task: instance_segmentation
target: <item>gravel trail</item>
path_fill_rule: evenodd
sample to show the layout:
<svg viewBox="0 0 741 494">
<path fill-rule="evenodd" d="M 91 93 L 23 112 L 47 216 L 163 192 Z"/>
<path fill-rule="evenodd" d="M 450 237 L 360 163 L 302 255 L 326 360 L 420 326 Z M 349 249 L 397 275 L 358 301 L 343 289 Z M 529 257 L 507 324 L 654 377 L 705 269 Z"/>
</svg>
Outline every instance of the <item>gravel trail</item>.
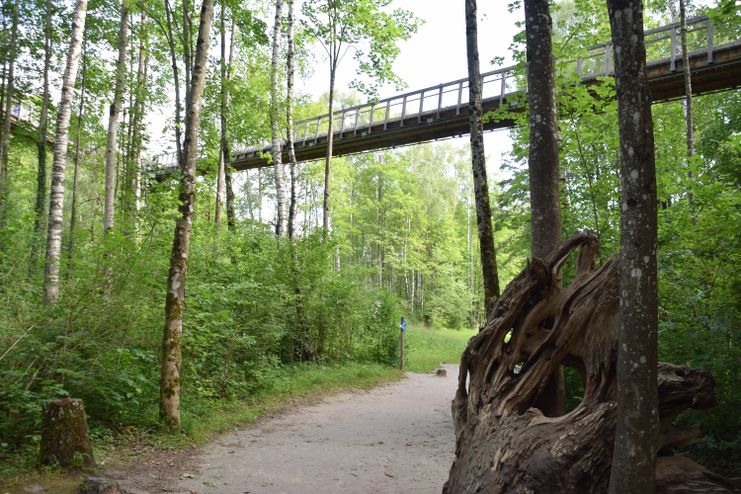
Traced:
<svg viewBox="0 0 741 494">
<path fill-rule="evenodd" d="M 228 434 L 203 448 L 196 460 L 195 472 L 182 476 L 166 487 L 168 492 L 189 493 L 259 494 L 398 493 L 439 493 L 447 477 L 454 453 L 454 433 L 450 412 L 450 405 L 456 386 L 457 366 L 447 366 L 447 377 L 409 373 L 404 380 L 367 391 L 356 390 L 329 397 L 319 404 L 298 409 L 243 430 Z"/>
</svg>

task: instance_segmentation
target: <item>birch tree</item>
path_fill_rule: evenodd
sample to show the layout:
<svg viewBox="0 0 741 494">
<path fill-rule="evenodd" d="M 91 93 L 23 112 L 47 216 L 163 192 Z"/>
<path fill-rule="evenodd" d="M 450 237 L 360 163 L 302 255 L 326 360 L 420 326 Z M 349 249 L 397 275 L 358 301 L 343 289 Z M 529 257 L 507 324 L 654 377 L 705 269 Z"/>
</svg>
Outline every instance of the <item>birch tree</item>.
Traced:
<svg viewBox="0 0 741 494">
<path fill-rule="evenodd" d="M 472 168 L 480 249 L 480 254 L 484 285 L 485 309 L 487 315 L 491 314 L 500 294 L 497 265 L 490 206 L 483 136 L 483 115 L 482 86 L 479 62 L 477 35 L 477 7 L 476 0 L 466 0 L 465 5 L 467 51 L 469 84 L 469 105 L 470 137 Z"/>
<path fill-rule="evenodd" d="M 69 233 L 67 243 L 67 261 L 70 266 L 73 258 L 75 247 L 75 234 L 78 216 L 77 211 L 78 194 L 79 172 L 79 168 L 81 156 L 81 139 L 85 112 L 86 94 L 86 75 L 87 71 L 86 56 L 86 48 L 84 44 L 81 51 L 82 65 L 82 69 L 80 89 L 80 94 L 77 115 L 77 125 L 75 141 L 75 151 L 73 161 L 73 179 L 71 195 L 70 216 Z"/>
<path fill-rule="evenodd" d="M 120 9 L 120 19 L 118 55 L 116 67 L 115 84 L 113 98 L 110 106 L 107 141 L 105 155 L 105 187 L 104 220 L 103 227 L 105 231 L 110 231 L 114 226 L 116 174 L 117 136 L 123 96 L 123 90 L 125 74 L 129 16 L 127 2 L 123 0 Z"/>
<path fill-rule="evenodd" d="M 78 70 L 80 58 L 87 11 L 87 0 L 77 0 L 72 26 L 70 45 L 62 83 L 61 98 L 58 110 L 54 148 L 48 224 L 44 286 L 46 304 L 52 304 L 58 300 L 60 295 L 59 279 L 64 203 L 66 160 L 69 132 L 69 125 L 75 82 Z"/>
<path fill-rule="evenodd" d="M 203 0 L 197 41 L 192 70 L 192 79 L 189 83 L 190 88 L 188 92 L 183 150 L 183 173 L 180 188 L 180 216 L 176 223 L 166 289 L 165 320 L 161 356 L 160 395 L 160 422 L 166 430 L 177 432 L 181 431 L 180 410 L 180 369 L 182 360 L 181 347 L 186 276 L 195 200 L 196 163 L 198 148 L 198 136 L 205 79 L 209 39 L 214 7 L 214 0 Z"/>
<path fill-rule="evenodd" d="M 133 91 L 133 99 L 131 123 L 131 140 L 129 147 L 127 163 L 126 192 L 127 196 L 124 202 L 127 220 L 133 223 L 131 228 L 136 229 L 136 214 L 139 208 L 140 194 L 140 161 L 143 144 L 143 136 L 147 78 L 150 58 L 147 35 L 146 22 L 146 14 L 142 11 L 139 26 L 140 37 L 137 60 L 136 85 Z"/>
<path fill-rule="evenodd" d="M 224 163 L 225 191 L 227 222 L 228 229 L 233 232 L 236 228 L 235 198 L 232 177 L 232 167 L 230 163 L 230 148 L 228 139 L 227 122 L 227 112 L 230 106 L 230 94 L 226 84 L 232 78 L 232 63 L 234 58 L 236 25 L 235 19 L 232 17 L 229 46 L 229 53 L 225 68 L 222 64 L 221 111 L 221 137 L 220 141 L 222 158 Z"/>
<path fill-rule="evenodd" d="M 217 175 L 217 185 L 215 211 L 214 219 L 217 229 L 220 227 L 222 219 L 222 212 L 224 200 L 226 158 L 224 151 L 225 147 L 226 133 L 226 79 L 226 34 L 225 11 L 224 3 L 222 2 L 219 22 L 220 32 L 220 96 L 219 100 L 220 104 L 220 125 L 219 129 L 220 135 L 220 146 Z"/>
<path fill-rule="evenodd" d="M 271 154 L 274 168 L 276 193 L 276 236 L 285 236 L 286 226 L 286 209 L 284 175 L 284 168 L 282 162 L 282 144 L 280 110 L 281 83 L 280 78 L 281 30 L 282 20 L 283 0 L 275 0 L 275 15 L 273 31 L 271 68 L 271 98 L 270 111 L 271 133 Z"/>
<path fill-rule="evenodd" d="M 617 372 L 617 412 L 613 459 L 610 477 L 610 493 L 653 493 L 655 488 L 654 482 L 659 422 L 657 386 L 657 335 L 658 313 L 657 276 L 657 203 L 655 157 L 650 95 L 645 69 L 646 60 L 642 2 L 638 0 L 607 0 L 613 41 L 620 141 L 621 209 L 620 222 L 621 226 L 618 353 Z"/>
<path fill-rule="evenodd" d="M 294 13 L 294 0 L 287 0 L 286 53 L 286 70 L 287 74 L 286 91 L 286 145 L 289 162 L 290 176 L 290 192 L 287 227 L 287 237 L 293 238 L 295 231 L 295 225 L 297 210 L 296 181 L 297 181 L 296 170 L 297 161 L 295 151 L 294 134 L 293 101 L 293 93 L 295 74 L 295 54 L 294 37 L 293 33 L 295 20 Z"/>
</svg>

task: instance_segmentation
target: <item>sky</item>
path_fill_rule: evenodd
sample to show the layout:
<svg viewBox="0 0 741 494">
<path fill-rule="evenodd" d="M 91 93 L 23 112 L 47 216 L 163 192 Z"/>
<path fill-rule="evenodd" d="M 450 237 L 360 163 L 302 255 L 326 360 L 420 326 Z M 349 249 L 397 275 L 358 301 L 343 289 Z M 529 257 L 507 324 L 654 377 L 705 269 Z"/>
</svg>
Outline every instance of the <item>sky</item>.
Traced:
<svg viewBox="0 0 741 494">
<path fill-rule="evenodd" d="M 394 0 L 391 6 L 411 11 L 424 22 L 410 40 L 401 43 L 399 55 L 394 64 L 395 73 L 407 84 L 407 92 L 449 81 L 467 77 L 467 65 L 464 0 Z M 478 1 L 478 36 L 481 72 L 496 69 L 490 62 L 495 56 L 504 58 L 504 64 L 508 66 L 511 62 L 509 47 L 513 37 L 519 30 L 515 24 L 524 19 L 522 9 L 511 13 L 507 9 L 508 1 Z M 299 82 L 299 90 L 317 98 L 328 91 L 329 77 L 325 54 L 323 58 L 321 48 L 317 47 L 316 54 L 317 61 L 316 68 L 310 78 Z M 489 174 L 499 175 L 497 163 L 501 161 L 501 155 L 510 149 L 510 142 L 506 130 L 485 132 L 485 145 Z M 337 88 L 346 88 L 356 76 L 356 65 L 349 54 L 342 61 L 338 71 Z M 399 93 L 392 87 L 384 87 L 380 92 L 380 99 Z M 468 144 L 468 135 L 458 138 L 448 139 L 449 142 Z"/>
</svg>

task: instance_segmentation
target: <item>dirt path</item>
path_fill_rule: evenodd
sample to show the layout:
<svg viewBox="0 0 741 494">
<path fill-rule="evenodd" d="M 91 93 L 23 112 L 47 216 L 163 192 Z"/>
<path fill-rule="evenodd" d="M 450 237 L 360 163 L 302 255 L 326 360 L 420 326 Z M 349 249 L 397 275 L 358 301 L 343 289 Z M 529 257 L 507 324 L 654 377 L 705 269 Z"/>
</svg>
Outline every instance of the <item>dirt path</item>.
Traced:
<svg viewBox="0 0 741 494">
<path fill-rule="evenodd" d="M 184 493 L 265 494 L 290 493 L 304 494 L 347 493 L 439 493 L 446 478 L 454 455 L 454 434 L 450 413 L 450 403 L 454 393 L 457 370 L 455 366 L 447 366 L 447 377 L 409 373 L 404 380 L 368 391 L 354 391 L 333 396 L 316 405 L 298 409 L 241 431 L 228 434 L 202 449 L 191 470 L 159 486 L 168 492 Z M 131 478 L 121 483 L 127 488 L 141 487 L 143 483 Z"/>
</svg>

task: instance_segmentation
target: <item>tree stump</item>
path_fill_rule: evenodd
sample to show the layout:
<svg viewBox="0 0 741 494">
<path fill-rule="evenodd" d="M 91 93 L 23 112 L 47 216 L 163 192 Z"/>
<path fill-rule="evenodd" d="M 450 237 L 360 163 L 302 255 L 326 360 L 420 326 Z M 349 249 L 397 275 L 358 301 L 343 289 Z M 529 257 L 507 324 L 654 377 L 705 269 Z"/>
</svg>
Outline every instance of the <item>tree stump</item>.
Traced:
<svg viewBox="0 0 741 494">
<path fill-rule="evenodd" d="M 599 251 L 598 240 L 587 232 L 564 241 L 544 260 L 536 258 L 509 284 L 481 332 L 471 339 L 461 359 L 458 387 L 452 407 L 456 431 L 456 455 L 443 493 L 607 493 L 615 430 L 619 271 L 616 256 L 595 271 L 594 263 Z M 697 438 L 695 433 L 683 433 L 671 427 L 672 419 L 686 408 L 707 408 L 715 404 L 713 377 L 707 371 L 661 363 L 659 367 L 658 387 L 661 433 L 657 450 L 662 454 Z M 563 365 L 576 369 L 585 379 L 585 395 L 576 409 L 561 417 L 547 417 L 535 406 L 551 377 Z M 675 461 L 661 460 L 657 465 L 657 492 L 675 493 L 698 485 L 713 486 L 712 492 L 733 492 L 730 482 L 709 472 L 685 457 L 682 468 L 677 468 Z M 571 252 L 580 248 L 574 280 L 564 288 L 561 282 L 561 268 Z"/>
<path fill-rule="evenodd" d="M 77 467 L 91 467 L 95 466 L 91 445 L 88 434 L 88 429 L 84 407 L 82 400 L 69 398 L 49 401 L 43 405 L 43 426 L 40 447 L 40 463 L 46 465 L 56 462 L 64 468 Z"/>
</svg>

